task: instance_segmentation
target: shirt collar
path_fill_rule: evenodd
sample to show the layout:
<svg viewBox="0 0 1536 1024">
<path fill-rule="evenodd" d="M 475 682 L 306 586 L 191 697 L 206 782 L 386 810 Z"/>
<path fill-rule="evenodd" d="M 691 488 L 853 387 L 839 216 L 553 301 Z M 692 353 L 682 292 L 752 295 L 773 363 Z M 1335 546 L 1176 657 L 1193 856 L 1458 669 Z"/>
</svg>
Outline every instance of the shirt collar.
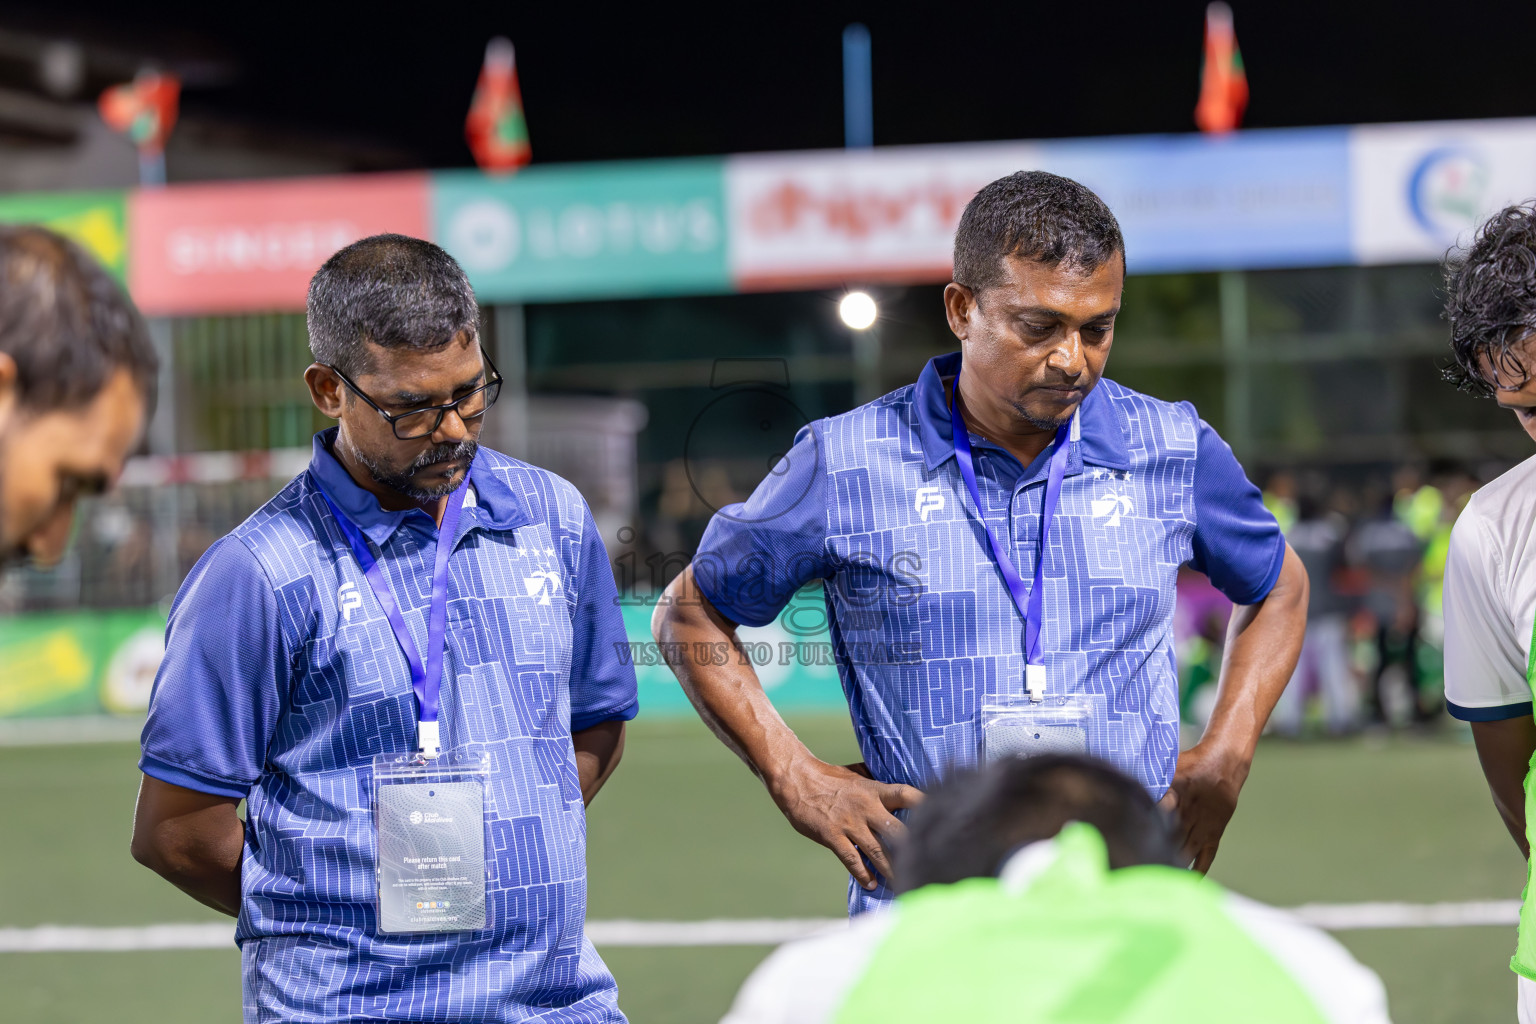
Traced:
<svg viewBox="0 0 1536 1024">
<path fill-rule="evenodd" d="M 310 471 L 316 483 L 357 527 L 377 546 L 382 548 L 399 528 L 414 517 L 421 519 L 424 526 L 433 527 L 432 519 L 419 509 L 396 511 L 384 510 L 374 495 L 360 486 L 330 451 L 338 430 L 333 426 L 314 435 Z M 470 468 L 470 490 L 466 495 L 461 518 L 460 537 L 474 529 L 509 530 L 532 522 L 521 502 L 501 476 L 484 465 L 478 456 Z"/>
<path fill-rule="evenodd" d="M 932 470 L 954 455 L 950 412 L 945 393 L 944 378 L 958 376 L 961 364 L 961 353 L 955 352 L 930 359 L 919 377 L 913 399 L 917 414 L 919 436 L 927 468 Z M 1113 402 L 1101 387 L 1096 386 L 1085 398 L 1081 407 L 1081 439 L 1079 452 L 1069 461 L 1068 474 L 1081 474 L 1084 462 L 1113 469 L 1130 469 L 1130 461 L 1127 431 Z"/>
</svg>

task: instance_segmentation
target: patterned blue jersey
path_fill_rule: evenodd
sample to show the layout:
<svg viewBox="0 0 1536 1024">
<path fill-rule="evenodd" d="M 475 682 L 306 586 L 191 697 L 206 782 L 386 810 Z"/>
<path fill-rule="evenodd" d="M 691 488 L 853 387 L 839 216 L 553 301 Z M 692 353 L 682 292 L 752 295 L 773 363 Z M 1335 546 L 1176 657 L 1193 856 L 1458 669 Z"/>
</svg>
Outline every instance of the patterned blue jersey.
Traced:
<svg viewBox="0 0 1536 1024">
<path fill-rule="evenodd" d="M 1023 694 L 1023 623 L 994 561 L 955 460 L 943 378 L 959 373 L 959 353 L 932 359 L 916 384 L 802 430 L 792 450 L 744 504 L 728 506 L 712 520 L 694 561 L 702 593 L 729 619 L 757 626 L 772 621 L 808 581 L 825 580 L 825 614 L 862 754 L 875 779 L 925 788 L 978 758 L 980 706 L 986 697 Z M 1179 694 L 1171 631 L 1177 569 L 1190 562 L 1237 604 L 1263 599 L 1278 577 L 1285 550 L 1280 530 L 1228 447 L 1188 404 L 1162 402 L 1103 379 L 1081 404 L 1080 439 L 1071 445 L 1067 473 L 1045 555 L 1042 642 L 1052 692 L 1101 694 L 1107 720 L 1089 730 L 1102 739 L 1095 754 L 1113 761 L 1159 797 L 1171 782 L 1179 741 Z M 1000 538 L 1008 539 L 1019 575 L 1031 581 L 1037 558 L 1049 449 L 1026 468 L 1000 448 L 972 434 L 983 513 Z M 850 910 L 855 913 L 891 898 L 884 888 L 870 895 L 850 883 Z M 804 625 L 807 609 L 797 607 L 793 619 Z"/>
<path fill-rule="evenodd" d="M 142 771 L 177 786 L 248 799 L 239 924 L 246 1022 L 475 1021 L 622 1022 L 612 977 L 585 936 L 585 820 L 571 733 L 608 720 L 632 718 L 637 710 L 635 677 L 614 654 L 624 635 L 607 555 L 584 501 L 569 483 L 547 472 L 483 448 L 475 460 L 450 567 L 447 638 L 440 715 L 443 748 L 473 743 L 489 753 L 487 931 L 460 934 L 384 935 L 378 931 L 370 771 L 373 755 L 414 750 L 417 712 L 407 663 L 368 582 L 318 489 L 320 485 L 372 543 L 419 651 L 424 651 L 437 530 L 422 511 L 385 512 L 327 451 L 331 431 L 317 436 L 312 467 L 204 555 L 177 595 L 143 740 Z"/>
</svg>

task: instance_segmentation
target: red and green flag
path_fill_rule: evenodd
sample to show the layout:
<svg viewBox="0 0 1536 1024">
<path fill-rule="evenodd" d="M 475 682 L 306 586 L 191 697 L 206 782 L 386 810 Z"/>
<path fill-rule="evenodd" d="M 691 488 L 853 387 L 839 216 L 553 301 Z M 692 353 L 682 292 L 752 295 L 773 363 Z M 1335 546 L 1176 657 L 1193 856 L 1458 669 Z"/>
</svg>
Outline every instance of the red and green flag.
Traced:
<svg viewBox="0 0 1536 1024">
<path fill-rule="evenodd" d="M 1219 0 L 1207 6 L 1201 89 L 1195 113 L 1195 121 L 1200 130 L 1209 133 L 1223 133 L 1232 131 L 1240 125 L 1249 97 L 1249 93 L 1243 61 L 1236 41 L 1231 8 Z"/>
<path fill-rule="evenodd" d="M 166 141 L 177 119 L 181 84 L 178 76 L 148 71 L 141 73 L 131 82 L 109 88 L 100 95 L 98 106 L 100 114 L 109 127 L 128 135 L 142 154 L 156 155 L 162 152 Z"/>
<path fill-rule="evenodd" d="M 478 165 L 489 173 L 509 173 L 530 162 L 531 151 L 511 42 L 498 36 L 487 45 L 484 62 L 466 121 L 466 138 Z"/>
</svg>

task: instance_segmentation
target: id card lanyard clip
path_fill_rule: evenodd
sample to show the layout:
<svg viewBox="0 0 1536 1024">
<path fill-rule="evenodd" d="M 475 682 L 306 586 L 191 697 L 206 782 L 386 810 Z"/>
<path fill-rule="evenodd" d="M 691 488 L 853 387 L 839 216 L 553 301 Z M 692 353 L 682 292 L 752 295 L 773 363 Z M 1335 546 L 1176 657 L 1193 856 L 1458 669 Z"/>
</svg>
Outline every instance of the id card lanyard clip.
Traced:
<svg viewBox="0 0 1536 1024">
<path fill-rule="evenodd" d="M 418 710 L 417 751 L 423 758 L 434 759 L 441 753 L 439 721 L 439 697 L 445 651 L 448 568 L 469 478 L 467 473 L 464 482 L 448 497 L 437 539 L 427 633 L 427 656 L 424 662 L 414 643 L 400 609 L 363 533 L 322 489 L 320 493 L 330 508 L 382 609 L 408 664 Z"/>
<path fill-rule="evenodd" d="M 1050 529 L 1059 501 L 1069 455 L 1069 443 L 1078 439 L 1080 410 L 1075 410 L 1070 421 L 1061 425 L 1056 432 L 1043 503 L 1038 553 L 1031 587 L 1026 592 L 1024 581 L 1014 565 L 1006 546 L 986 520 L 976 479 L 973 452 L 958 401 L 959 375 L 954 380 L 951 408 L 953 443 L 958 464 L 996 564 L 1015 606 L 1024 622 L 1026 667 L 1025 688 L 1031 702 L 1038 703 L 1044 700 L 1047 688 L 1047 674 L 1040 635 L 1043 612 L 1043 570 Z"/>
</svg>

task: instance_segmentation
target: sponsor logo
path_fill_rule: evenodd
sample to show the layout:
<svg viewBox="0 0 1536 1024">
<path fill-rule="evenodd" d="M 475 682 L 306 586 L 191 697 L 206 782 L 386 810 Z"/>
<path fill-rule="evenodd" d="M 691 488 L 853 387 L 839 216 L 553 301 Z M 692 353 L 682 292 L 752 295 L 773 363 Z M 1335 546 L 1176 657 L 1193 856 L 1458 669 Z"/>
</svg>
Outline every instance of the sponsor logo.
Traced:
<svg viewBox="0 0 1536 1024">
<path fill-rule="evenodd" d="M 927 522 L 931 513 L 944 510 L 945 504 L 945 497 L 943 491 L 937 487 L 924 487 L 918 489 L 915 493 L 914 509 L 919 515 L 922 521 Z"/>
<path fill-rule="evenodd" d="M 422 824 L 423 816 L 420 811 L 412 811 L 409 816 L 409 820 L 411 824 L 416 825 Z"/>
<path fill-rule="evenodd" d="M 349 581 L 341 585 L 336 594 L 338 608 L 345 621 L 350 621 L 354 611 L 361 607 L 362 597 L 355 584 Z"/>
<path fill-rule="evenodd" d="M 1409 180 L 1407 199 L 1414 218 L 1423 229 L 1438 240 L 1452 241 L 1463 231 L 1476 226 L 1483 208 L 1490 175 L 1487 159 L 1477 150 L 1462 146 L 1446 146 L 1429 151 L 1415 167 Z"/>
</svg>

